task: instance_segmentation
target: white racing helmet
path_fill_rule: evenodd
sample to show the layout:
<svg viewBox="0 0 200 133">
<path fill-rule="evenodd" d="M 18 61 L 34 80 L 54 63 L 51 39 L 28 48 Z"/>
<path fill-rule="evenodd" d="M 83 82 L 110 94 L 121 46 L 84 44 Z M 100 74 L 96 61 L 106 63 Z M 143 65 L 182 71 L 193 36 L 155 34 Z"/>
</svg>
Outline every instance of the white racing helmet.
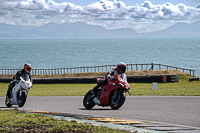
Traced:
<svg viewBox="0 0 200 133">
<path fill-rule="evenodd" d="M 125 73 L 126 71 L 126 64 L 123 62 L 119 62 L 117 65 L 117 69 L 119 73 Z"/>
</svg>

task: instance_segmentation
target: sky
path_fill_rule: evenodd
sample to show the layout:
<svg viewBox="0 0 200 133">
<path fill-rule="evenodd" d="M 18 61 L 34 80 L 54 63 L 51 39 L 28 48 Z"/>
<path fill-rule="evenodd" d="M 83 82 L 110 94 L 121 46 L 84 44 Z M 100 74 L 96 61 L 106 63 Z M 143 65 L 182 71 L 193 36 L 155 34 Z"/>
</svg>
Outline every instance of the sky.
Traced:
<svg viewBox="0 0 200 133">
<path fill-rule="evenodd" d="M 108 29 L 130 28 L 140 33 L 152 32 L 162 30 L 167 28 L 179 22 L 184 23 L 190 24 L 195 22 L 200 21 L 200 0 L 151 0 L 147 1 L 137 0 L 91 0 L 37 0 L 0 0 L 0 23 L 10 24 L 14 25 L 35 26 L 41 26 L 51 22 L 59 24 L 64 23 L 70 23 L 81 22 L 92 25 L 98 25 Z"/>
<path fill-rule="evenodd" d="M 150 1 L 154 4 L 163 4 L 169 2 L 174 4 L 178 4 L 183 3 L 188 6 L 192 6 L 196 7 L 200 2 L 200 0 L 152 0 Z M 97 2 L 97 0 L 53 0 L 56 2 L 60 2 L 58 3 L 65 2 L 69 2 L 73 3 L 77 5 L 85 6 L 95 2 Z M 137 4 L 143 3 L 146 0 L 120 0 L 122 1 L 128 6 L 133 6 Z M 47 1 L 49 0 L 45 0 Z"/>
</svg>

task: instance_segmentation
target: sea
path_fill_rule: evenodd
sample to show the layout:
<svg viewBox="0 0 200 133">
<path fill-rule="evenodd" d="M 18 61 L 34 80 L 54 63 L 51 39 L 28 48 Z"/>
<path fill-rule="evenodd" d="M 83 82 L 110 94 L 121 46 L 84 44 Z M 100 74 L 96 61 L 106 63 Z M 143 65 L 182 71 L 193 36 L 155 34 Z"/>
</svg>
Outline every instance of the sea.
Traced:
<svg viewBox="0 0 200 133">
<path fill-rule="evenodd" d="M 47 69 L 60 68 L 81 67 L 90 66 L 113 65 L 119 62 L 124 62 L 128 64 L 139 64 L 154 63 L 167 65 L 200 71 L 200 38 L 145 38 L 140 38 L 138 39 L 0 39 L 0 69 L 18 69 L 23 68 L 24 63 L 30 63 L 33 69 Z"/>
</svg>

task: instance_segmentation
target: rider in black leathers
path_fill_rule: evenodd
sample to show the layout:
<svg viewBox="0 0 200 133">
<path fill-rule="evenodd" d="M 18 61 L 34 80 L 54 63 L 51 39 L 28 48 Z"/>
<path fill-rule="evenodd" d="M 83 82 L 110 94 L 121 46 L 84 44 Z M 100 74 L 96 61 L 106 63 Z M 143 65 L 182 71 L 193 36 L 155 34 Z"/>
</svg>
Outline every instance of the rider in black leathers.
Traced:
<svg viewBox="0 0 200 133">
<path fill-rule="evenodd" d="M 29 64 L 27 62 L 24 66 L 24 68 L 18 71 L 17 72 L 13 77 L 13 79 L 11 83 L 11 84 L 8 85 L 8 88 L 6 96 L 9 98 L 13 97 L 12 96 L 12 89 L 15 85 L 20 79 L 21 76 L 25 74 L 28 74 L 29 75 L 29 79 L 30 79 L 32 83 L 32 76 L 30 72 L 32 68 L 33 67 Z"/>
</svg>

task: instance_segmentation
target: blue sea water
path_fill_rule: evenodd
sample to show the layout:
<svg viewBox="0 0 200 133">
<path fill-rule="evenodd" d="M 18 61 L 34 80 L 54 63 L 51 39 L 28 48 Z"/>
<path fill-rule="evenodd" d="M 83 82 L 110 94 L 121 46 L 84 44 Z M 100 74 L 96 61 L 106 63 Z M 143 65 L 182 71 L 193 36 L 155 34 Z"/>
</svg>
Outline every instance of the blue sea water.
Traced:
<svg viewBox="0 0 200 133">
<path fill-rule="evenodd" d="M 144 63 L 155 63 L 168 65 L 196 70 L 200 70 L 200 38 L 184 38 L 178 39 L 174 38 L 172 39 L 83 39 L 51 40 L 42 40 L 18 39 L 10 40 L 4 39 L 0 40 L 0 69 L 18 69 L 22 68 L 24 63 L 30 63 L 34 69 L 58 68 L 81 67 L 85 66 L 106 65 L 112 65 L 122 61 L 129 64 Z"/>
</svg>

